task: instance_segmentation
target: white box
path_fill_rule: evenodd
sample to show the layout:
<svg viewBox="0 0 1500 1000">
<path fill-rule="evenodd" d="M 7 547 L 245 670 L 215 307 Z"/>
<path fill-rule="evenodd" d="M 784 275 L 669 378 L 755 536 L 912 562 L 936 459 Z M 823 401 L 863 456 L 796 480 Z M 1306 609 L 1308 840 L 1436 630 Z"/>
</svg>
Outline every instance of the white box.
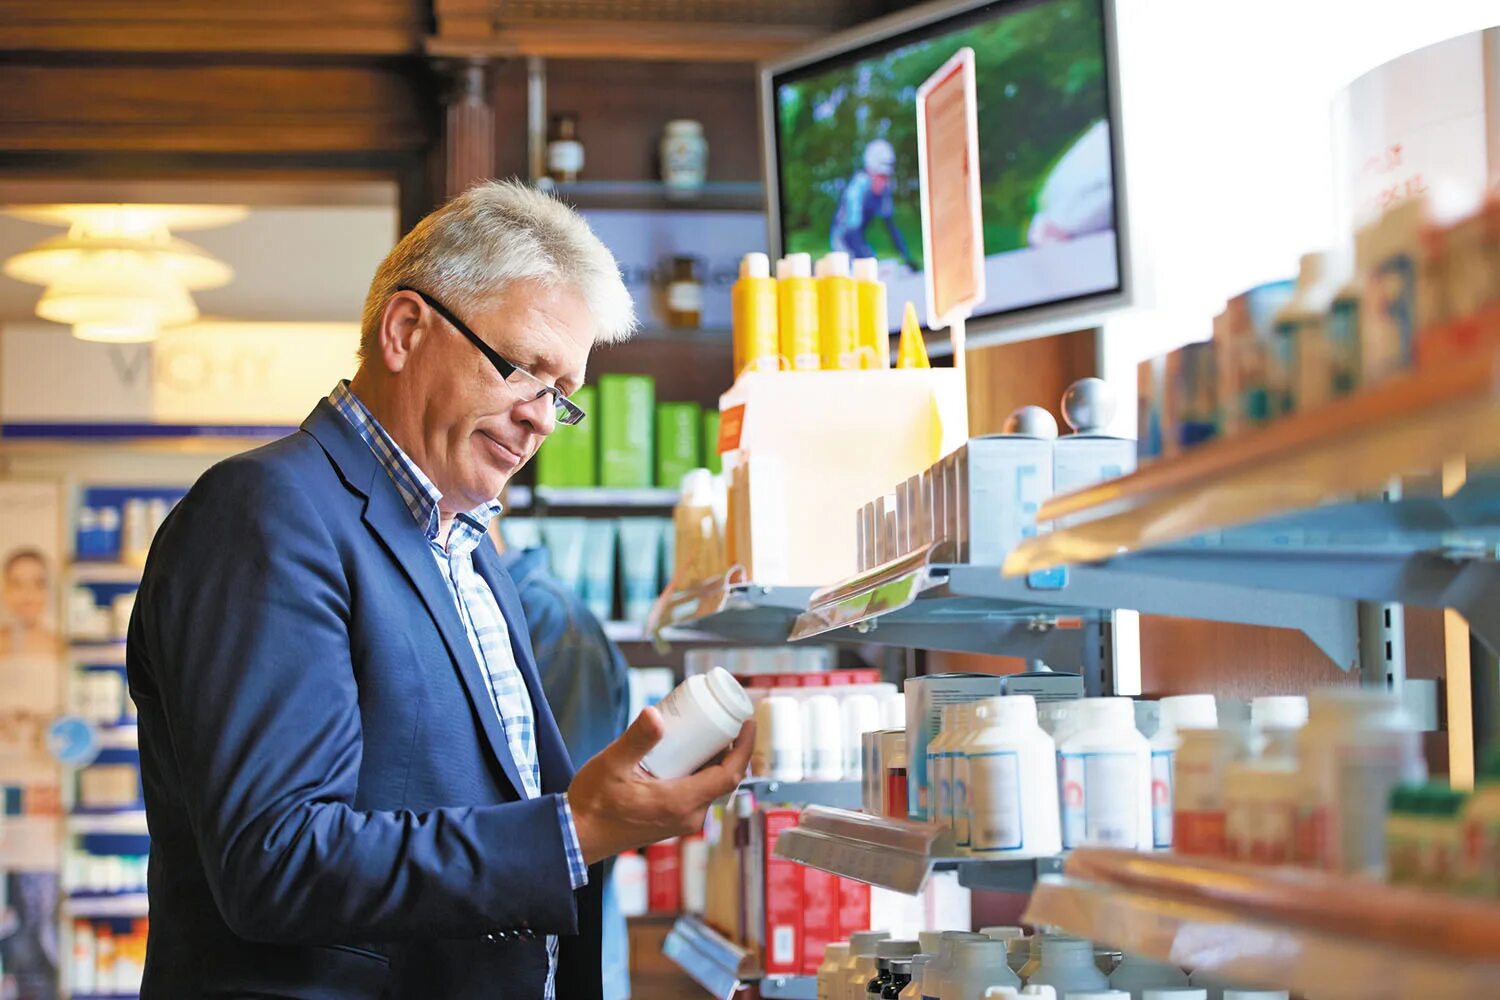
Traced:
<svg viewBox="0 0 1500 1000">
<path fill-rule="evenodd" d="M 951 673 L 908 678 L 905 683 L 907 750 L 908 812 L 912 820 L 926 820 L 930 792 L 927 765 L 927 746 L 939 731 L 940 709 L 946 705 L 972 702 L 1005 693 L 1003 675 Z"/>
<path fill-rule="evenodd" d="M 1133 439 L 1096 435 L 1078 435 L 1059 437 L 1053 444 L 1054 459 L 1053 476 L 1054 492 L 1060 495 L 1076 491 L 1104 480 L 1120 477 L 1134 471 L 1136 466 L 1136 443 Z"/>
<path fill-rule="evenodd" d="M 967 462 L 961 463 L 966 489 L 959 491 L 960 517 L 967 540 L 963 562 L 979 565 L 1002 566 L 1007 555 L 1021 540 L 1036 534 L 1036 517 L 1042 503 L 1053 494 L 1054 464 L 1053 441 L 1012 435 L 994 435 L 971 439 L 966 446 Z"/>
</svg>

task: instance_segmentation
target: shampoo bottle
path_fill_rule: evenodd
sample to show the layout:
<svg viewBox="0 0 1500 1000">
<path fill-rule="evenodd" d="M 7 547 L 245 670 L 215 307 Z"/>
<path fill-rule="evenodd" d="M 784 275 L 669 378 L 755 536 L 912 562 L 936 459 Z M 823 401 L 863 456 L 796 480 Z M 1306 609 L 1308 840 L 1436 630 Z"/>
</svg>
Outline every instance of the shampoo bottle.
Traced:
<svg viewBox="0 0 1500 1000">
<path fill-rule="evenodd" d="M 818 288 L 812 275 L 812 262 L 809 254 L 797 252 L 777 262 L 777 283 L 779 322 L 779 353 L 786 358 L 793 370 L 816 370 L 820 367 L 819 316 Z"/>
<path fill-rule="evenodd" d="M 886 287 L 879 277 L 878 262 L 875 258 L 856 258 L 853 265 L 857 304 L 857 344 L 861 368 L 885 369 L 890 367 L 890 341 L 888 324 Z"/>
<path fill-rule="evenodd" d="M 818 260 L 816 270 L 821 368 L 825 370 L 846 370 L 860 367 L 856 339 L 857 298 L 847 252 L 833 251 Z"/>
<path fill-rule="evenodd" d="M 762 371 L 777 371 L 780 366 L 780 352 L 778 324 L 778 293 L 776 280 L 770 276 L 770 264 L 766 253 L 747 253 L 742 259 L 739 279 L 732 288 L 733 336 L 735 362 L 735 377 L 745 370 Z"/>
</svg>

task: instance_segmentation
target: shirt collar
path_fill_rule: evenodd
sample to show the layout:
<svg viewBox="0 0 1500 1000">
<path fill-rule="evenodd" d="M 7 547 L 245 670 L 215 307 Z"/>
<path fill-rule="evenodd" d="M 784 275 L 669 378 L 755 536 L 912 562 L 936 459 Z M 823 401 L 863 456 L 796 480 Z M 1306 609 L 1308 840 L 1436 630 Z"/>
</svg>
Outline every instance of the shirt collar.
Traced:
<svg viewBox="0 0 1500 1000">
<path fill-rule="evenodd" d="M 329 402 L 349 423 L 370 448 L 391 479 L 416 522 L 430 542 L 439 542 L 441 492 L 390 436 L 366 406 L 352 391 L 347 380 L 341 380 L 329 396 Z M 485 535 L 490 521 L 501 512 L 502 506 L 496 498 L 456 517 L 448 542 L 449 550 L 460 553 L 470 552 Z"/>
</svg>

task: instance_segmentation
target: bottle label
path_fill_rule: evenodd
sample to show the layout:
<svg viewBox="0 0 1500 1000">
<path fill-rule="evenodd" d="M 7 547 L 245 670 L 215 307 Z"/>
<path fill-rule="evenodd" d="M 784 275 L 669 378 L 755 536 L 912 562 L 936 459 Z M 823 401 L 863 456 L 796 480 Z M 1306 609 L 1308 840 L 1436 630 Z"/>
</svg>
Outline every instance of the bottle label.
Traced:
<svg viewBox="0 0 1500 1000">
<path fill-rule="evenodd" d="M 670 310 L 676 312 L 701 312 L 703 302 L 702 287 L 701 283 L 690 281 L 678 281 L 669 283 L 667 290 L 667 303 Z"/>
<path fill-rule="evenodd" d="M 971 825 L 968 796 L 969 792 L 969 760 L 966 755 L 959 754 L 954 757 L 952 767 L 952 804 L 956 846 L 967 848 L 971 842 Z"/>
<path fill-rule="evenodd" d="M 1250 832 L 1248 852 L 1241 855 L 1256 863 L 1273 865 L 1289 863 L 1292 859 L 1296 841 L 1295 803 L 1262 804 L 1259 808 L 1249 810 L 1248 825 Z"/>
<path fill-rule="evenodd" d="M 975 852 L 1013 851 L 1025 848 L 1021 791 L 1020 756 L 1016 751 L 995 751 L 971 755 L 969 759 L 970 778 L 969 790 L 971 849 Z"/>
<path fill-rule="evenodd" d="M 1175 752 L 1171 750 L 1153 750 L 1151 756 L 1152 778 L 1151 796 L 1152 800 L 1153 846 L 1157 849 L 1167 849 L 1173 846 L 1173 767 Z"/>
<path fill-rule="evenodd" d="M 1140 844 L 1139 820 L 1140 766 L 1138 755 L 1132 752 L 1088 752 L 1061 754 L 1062 816 L 1063 848 L 1094 845 L 1134 848 Z"/>
<path fill-rule="evenodd" d="M 1184 855 L 1209 856 L 1219 857 L 1225 855 L 1225 813 L 1221 810 L 1177 810 L 1174 814 L 1174 851 Z"/>
<path fill-rule="evenodd" d="M 549 170 L 554 173 L 579 173 L 584 167 L 584 148 L 581 142 L 574 140 L 554 140 L 547 145 L 547 156 Z"/>
</svg>

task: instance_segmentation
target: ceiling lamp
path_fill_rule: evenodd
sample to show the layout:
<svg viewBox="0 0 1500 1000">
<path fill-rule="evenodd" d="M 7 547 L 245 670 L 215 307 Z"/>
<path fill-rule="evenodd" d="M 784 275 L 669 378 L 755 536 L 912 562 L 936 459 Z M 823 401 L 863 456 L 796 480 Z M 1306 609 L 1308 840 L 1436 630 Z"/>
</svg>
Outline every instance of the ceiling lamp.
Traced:
<svg viewBox="0 0 1500 1000">
<path fill-rule="evenodd" d="M 9 277 L 46 287 L 35 309 L 40 318 L 71 325 L 75 338 L 118 343 L 154 340 L 162 328 L 194 321 L 199 313 L 188 291 L 221 286 L 232 280 L 232 269 L 197 246 L 170 235 L 169 223 L 191 228 L 227 224 L 245 217 L 246 209 L 234 206 L 116 205 L 58 205 L 12 209 L 11 214 L 34 221 L 69 224 L 69 233 L 48 239 L 6 261 L 3 270 Z"/>
</svg>

